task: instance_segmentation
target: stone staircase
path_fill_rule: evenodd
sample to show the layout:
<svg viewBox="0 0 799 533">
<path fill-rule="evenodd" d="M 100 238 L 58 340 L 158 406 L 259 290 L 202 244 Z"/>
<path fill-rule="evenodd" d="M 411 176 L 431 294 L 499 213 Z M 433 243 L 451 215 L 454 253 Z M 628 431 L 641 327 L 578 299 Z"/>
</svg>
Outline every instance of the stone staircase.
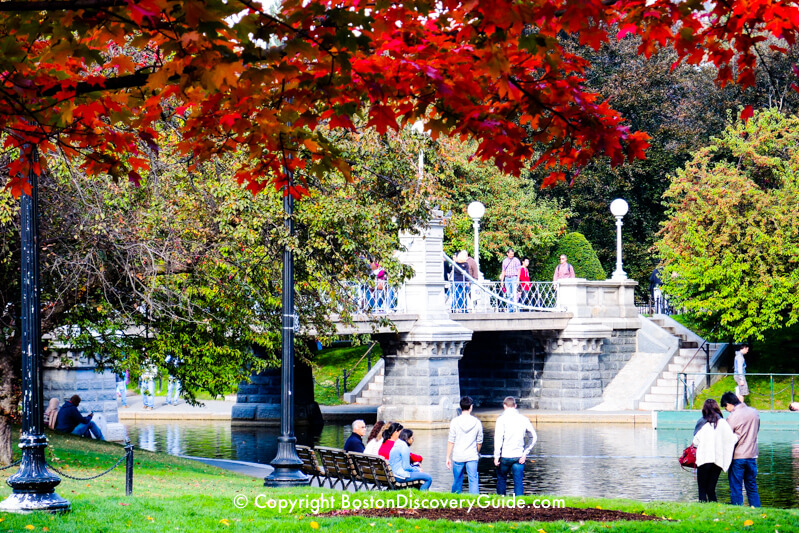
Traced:
<svg viewBox="0 0 799 533">
<path fill-rule="evenodd" d="M 639 410 L 670 410 L 683 408 L 684 398 L 684 387 L 677 382 L 679 373 L 686 373 L 689 391 L 694 395 L 706 387 L 706 356 L 704 350 L 699 349 L 704 341 L 695 334 L 672 319 L 664 315 L 656 315 L 649 320 L 670 335 L 678 339 L 678 348 L 666 365 L 665 365 L 654 383 L 637 406 Z M 710 343 L 710 350 L 711 356 L 720 345 Z"/>
<path fill-rule="evenodd" d="M 384 377 L 384 362 L 382 358 L 375 363 L 372 368 L 356 386 L 351 393 L 344 393 L 344 401 L 351 404 L 353 403 L 361 405 L 374 405 L 378 406 L 382 404 Z"/>
</svg>

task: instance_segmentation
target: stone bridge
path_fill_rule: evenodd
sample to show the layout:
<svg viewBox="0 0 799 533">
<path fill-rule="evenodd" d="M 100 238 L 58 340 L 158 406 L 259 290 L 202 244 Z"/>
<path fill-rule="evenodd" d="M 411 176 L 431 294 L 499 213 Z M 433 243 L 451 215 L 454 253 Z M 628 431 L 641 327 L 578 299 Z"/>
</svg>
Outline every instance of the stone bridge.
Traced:
<svg viewBox="0 0 799 533">
<path fill-rule="evenodd" d="M 638 330 L 642 324 L 633 297 L 636 282 L 627 280 L 588 281 L 581 278 L 561 280 L 557 289 L 557 304 L 549 311 L 452 313 L 446 300 L 443 261 L 443 218 L 439 217 L 418 233 L 400 235 L 403 251 L 399 252 L 401 261 L 413 267 L 415 274 L 398 293 L 398 312 L 390 313 L 391 327 L 376 327 L 373 315 L 358 315 L 350 322 L 336 321 L 340 334 L 371 334 L 382 346 L 385 368 L 382 405 L 378 408 L 378 419 L 403 421 L 416 427 L 445 425 L 455 415 L 460 396 L 466 393 L 474 398 L 478 406 L 499 406 L 505 396 L 515 396 L 522 407 L 552 410 L 584 410 L 601 403 L 603 390 L 636 351 Z M 261 421 L 280 411 L 275 401 L 274 377 L 254 376 L 253 383 L 241 387 L 233 413 L 234 421 L 242 423 Z M 296 396 L 298 404 L 309 401 L 303 385 L 298 382 Z M 296 405 L 298 417 L 306 410 L 303 405 Z"/>
</svg>

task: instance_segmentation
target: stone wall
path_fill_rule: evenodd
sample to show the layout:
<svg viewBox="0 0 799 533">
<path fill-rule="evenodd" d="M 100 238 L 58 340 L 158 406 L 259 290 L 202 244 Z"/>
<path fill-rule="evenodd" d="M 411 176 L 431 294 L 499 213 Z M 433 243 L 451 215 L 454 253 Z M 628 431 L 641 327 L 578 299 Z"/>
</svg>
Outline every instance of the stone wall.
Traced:
<svg viewBox="0 0 799 533">
<path fill-rule="evenodd" d="M 116 382 L 114 374 L 109 370 L 101 372 L 95 372 L 96 364 L 93 359 L 78 353 L 53 351 L 46 354 L 43 361 L 42 383 L 43 387 L 43 398 L 45 409 L 51 397 L 59 398 L 59 405 L 76 393 L 81 397 L 80 410 L 85 414 L 92 412 L 103 415 L 107 423 L 119 423 L 117 407 Z"/>
<path fill-rule="evenodd" d="M 613 329 L 610 339 L 605 339 L 598 361 L 598 369 L 601 380 L 601 385 L 602 391 L 611 382 L 631 358 L 637 350 L 637 330 L 633 329 L 622 329 L 624 330 Z"/>
<path fill-rule="evenodd" d="M 465 345 L 463 357 L 459 365 L 461 393 L 472 397 L 478 407 L 500 407 L 503 399 L 508 396 L 516 398 L 520 406 L 526 408 L 537 408 L 540 395 L 540 381 L 544 366 L 544 357 L 541 339 L 530 332 L 485 332 L 474 334 L 472 340 Z"/>
<path fill-rule="evenodd" d="M 281 413 L 281 368 L 268 369 L 252 376 L 250 382 L 240 384 L 237 393 L 237 402 L 232 408 L 231 418 L 234 423 L 256 423 L 279 424 Z M 314 400 L 314 390 L 312 370 L 309 366 L 295 360 L 294 375 L 294 382 L 295 420 L 314 420 L 321 416 L 318 406 Z"/>
</svg>

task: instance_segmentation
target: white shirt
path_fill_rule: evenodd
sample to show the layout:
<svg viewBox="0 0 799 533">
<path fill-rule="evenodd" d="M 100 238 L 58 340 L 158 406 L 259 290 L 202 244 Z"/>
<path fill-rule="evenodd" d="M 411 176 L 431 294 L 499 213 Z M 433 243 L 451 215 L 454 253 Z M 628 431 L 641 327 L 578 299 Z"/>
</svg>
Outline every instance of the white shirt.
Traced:
<svg viewBox="0 0 799 533">
<path fill-rule="evenodd" d="M 537 435 L 531 423 L 528 418 L 520 414 L 516 408 L 506 408 L 503 413 L 497 420 L 495 428 L 494 443 L 494 457 L 497 461 L 500 457 L 509 458 L 518 458 L 524 455 L 528 455 L 537 441 Z M 524 438 L 527 433 L 531 434 L 532 438 L 528 447 L 524 448 Z"/>
<path fill-rule="evenodd" d="M 714 463 L 720 467 L 723 471 L 727 471 L 731 463 L 735 446 L 738 440 L 738 436 L 733 431 L 728 422 L 724 419 L 719 419 L 715 428 L 709 423 L 704 424 L 694 437 L 693 444 L 697 447 L 696 458 L 696 465 L 699 466 L 709 463 Z"/>
<path fill-rule="evenodd" d="M 746 365 L 744 355 L 741 351 L 736 351 L 734 361 L 734 377 L 744 377 L 746 372 Z"/>
<path fill-rule="evenodd" d="M 372 439 L 367 443 L 363 452 L 365 454 L 372 455 L 376 456 L 379 455 L 379 449 L 383 442 L 382 437 L 378 437 Z"/>
<path fill-rule="evenodd" d="M 477 445 L 482 443 L 483 439 L 483 431 L 481 422 L 469 412 L 465 412 L 451 421 L 448 442 L 453 443 L 452 456 L 452 460 L 456 462 L 462 462 L 475 461 L 479 460 L 479 456 Z"/>
</svg>

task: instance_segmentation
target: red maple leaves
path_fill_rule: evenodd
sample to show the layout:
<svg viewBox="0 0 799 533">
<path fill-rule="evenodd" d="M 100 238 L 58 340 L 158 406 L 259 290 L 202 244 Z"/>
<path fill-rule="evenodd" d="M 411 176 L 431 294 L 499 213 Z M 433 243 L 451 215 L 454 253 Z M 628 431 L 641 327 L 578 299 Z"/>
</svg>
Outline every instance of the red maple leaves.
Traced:
<svg viewBox="0 0 799 533">
<path fill-rule="evenodd" d="M 597 157 L 608 157 L 613 164 L 644 157 L 648 136 L 641 132 L 630 132 L 620 115 L 583 85 L 588 61 L 561 46 L 560 32 L 578 33 L 581 43 L 596 47 L 609 38 L 607 29 L 617 24 L 616 39 L 635 32 L 642 38 L 640 52 L 647 55 L 670 43 L 689 64 L 710 60 L 718 66 L 720 82 L 754 83 L 755 45 L 774 35 L 794 45 L 799 21 L 799 8 L 791 2 L 764 0 L 710 4 L 664 0 L 571 1 L 449 0 L 368 4 L 359 0 L 284 0 L 279 15 L 270 15 L 259 3 L 245 0 L 209 3 L 192 0 L 126 0 L 126 4 L 100 0 L 81 3 L 81 9 L 48 10 L 45 4 L 21 11 L 0 10 L 0 122 L 12 148 L 37 143 L 43 152 L 59 147 L 69 155 L 83 155 L 85 170 L 137 181 L 149 170 L 148 150 L 157 150 L 164 120 L 181 131 L 180 149 L 197 162 L 231 151 L 249 156 L 235 176 L 255 193 L 268 184 L 283 188 L 293 175 L 291 194 L 303 195 L 307 175 L 350 171 L 327 135 L 339 128 L 353 131 L 359 123 L 385 133 L 422 118 L 432 133 L 477 138 L 479 158 L 492 159 L 502 170 L 518 174 L 529 160 L 550 170 L 549 185 Z M 10 187 L 21 192 L 29 169 L 15 167 Z"/>
</svg>

